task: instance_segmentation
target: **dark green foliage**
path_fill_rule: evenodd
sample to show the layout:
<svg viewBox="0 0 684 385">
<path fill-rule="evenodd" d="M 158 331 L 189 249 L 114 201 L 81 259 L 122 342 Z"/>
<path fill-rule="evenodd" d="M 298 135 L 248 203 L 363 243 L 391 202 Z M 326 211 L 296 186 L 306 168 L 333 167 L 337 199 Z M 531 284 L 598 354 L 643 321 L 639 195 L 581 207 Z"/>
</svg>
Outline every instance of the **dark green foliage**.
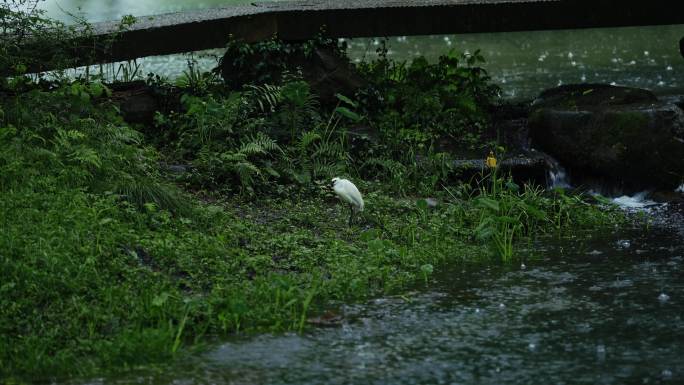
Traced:
<svg viewBox="0 0 684 385">
<path fill-rule="evenodd" d="M 307 186 L 314 180 L 329 179 L 338 174 L 346 171 L 349 163 L 348 146 L 345 139 L 346 133 L 341 123 L 361 119 L 352 111 L 354 102 L 341 95 L 339 105 L 329 113 L 320 110 L 317 98 L 310 90 L 309 85 L 300 79 L 291 77 L 282 85 L 245 86 L 245 91 L 219 95 L 193 96 L 186 93 L 181 99 L 185 112 L 168 115 L 157 114 L 156 125 L 164 135 L 159 145 L 167 149 L 167 154 L 174 162 L 187 162 L 193 164 L 193 172 L 186 176 L 185 182 L 194 188 L 224 189 L 253 195 L 260 190 L 271 190 L 271 184 L 275 181 L 293 182 Z"/>
<path fill-rule="evenodd" d="M 142 135 L 124 124 L 113 106 L 98 100 L 104 98 L 109 91 L 100 83 L 87 84 L 75 82 L 59 88 L 53 92 L 33 91 L 19 95 L 4 106 L 5 115 L 0 153 L 0 185 L 6 189 L 44 181 L 39 177 L 48 176 L 55 179 L 50 182 L 65 187 L 83 189 L 92 193 L 112 193 L 140 207 L 149 202 L 173 211 L 183 211 L 187 207 L 172 189 L 160 180 L 155 161 L 156 155 L 151 149 L 141 145 Z"/>
<path fill-rule="evenodd" d="M 92 28 L 87 22 L 72 15 L 72 20 L 68 25 L 45 17 L 45 11 L 37 6 L 45 0 L 3 0 L 0 5 L 0 90 L 7 87 L 16 88 L 16 83 L 6 76 L 23 75 L 27 73 L 37 73 L 46 69 L 59 71 L 78 66 L 97 63 L 97 58 L 106 57 L 118 33 L 128 28 L 136 21 L 132 15 L 123 16 L 118 26 L 118 30 L 106 39 L 92 42 Z M 44 78 L 43 74 L 33 74 L 34 78 Z"/>
<path fill-rule="evenodd" d="M 422 56 L 409 63 L 392 61 L 386 57 L 386 48 L 379 48 L 380 56 L 379 60 L 368 63 L 362 63 L 359 67 L 361 73 L 368 78 L 370 84 L 368 88 L 362 91 L 359 97 L 369 109 L 379 114 L 378 128 L 391 130 L 399 134 L 401 142 L 407 140 L 412 144 L 427 146 L 438 136 L 449 136 L 462 144 L 475 145 L 478 137 L 463 137 L 467 134 L 476 134 L 487 123 L 488 113 L 500 90 L 490 83 L 490 79 L 485 70 L 477 66 L 485 61 L 479 51 L 462 55 L 452 52 L 439 58 L 437 63 L 430 63 Z M 419 135 L 411 131 L 419 131 L 425 135 Z"/>
<path fill-rule="evenodd" d="M 239 90 L 246 84 L 254 84 L 258 85 L 269 84 L 280 84 L 287 79 L 287 74 L 295 74 L 310 60 L 315 49 L 320 48 L 327 49 L 340 56 L 344 56 L 344 46 L 339 46 L 336 40 L 320 36 L 315 39 L 302 43 L 288 43 L 275 38 L 251 44 L 247 44 L 241 41 L 232 41 L 227 45 L 225 54 L 220 61 L 216 71 L 220 72 L 227 85 L 232 89 Z"/>
<path fill-rule="evenodd" d="M 383 45 L 379 50 L 380 56 L 377 61 L 359 64 L 359 71 L 368 81 L 369 85 L 356 96 L 369 119 L 368 124 L 378 135 L 376 147 L 361 152 L 360 156 L 364 158 L 363 176 L 371 177 L 375 171 L 391 177 L 393 181 L 410 181 L 410 185 L 419 187 L 415 190 L 427 193 L 448 181 L 448 176 L 455 173 L 448 160 L 454 155 L 478 156 L 488 144 L 480 135 L 488 124 L 490 110 L 498 95 L 498 88 L 490 83 L 487 73 L 477 65 L 485 60 L 478 52 L 468 55 L 458 55 L 452 52 L 439 58 L 438 63 L 430 63 L 422 57 L 414 59 L 411 63 L 394 61 L 386 57 L 387 50 Z"/>
</svg>

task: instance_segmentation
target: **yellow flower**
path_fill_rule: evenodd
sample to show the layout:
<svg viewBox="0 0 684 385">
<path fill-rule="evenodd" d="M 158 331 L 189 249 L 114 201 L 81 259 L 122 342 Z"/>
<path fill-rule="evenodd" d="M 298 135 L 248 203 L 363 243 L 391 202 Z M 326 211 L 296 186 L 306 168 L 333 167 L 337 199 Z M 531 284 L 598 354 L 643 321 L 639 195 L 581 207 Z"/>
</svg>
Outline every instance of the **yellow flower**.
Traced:
<svg viewBox="0 0 684 385">
<path fill-rule="evenodd" d="M 489 154 L 486 159 L 485 163 L 487 167 L 492 168 L 496 168 L 497 166 L 497 160 L 492 151 L 490 151 Z"/>
</svg>

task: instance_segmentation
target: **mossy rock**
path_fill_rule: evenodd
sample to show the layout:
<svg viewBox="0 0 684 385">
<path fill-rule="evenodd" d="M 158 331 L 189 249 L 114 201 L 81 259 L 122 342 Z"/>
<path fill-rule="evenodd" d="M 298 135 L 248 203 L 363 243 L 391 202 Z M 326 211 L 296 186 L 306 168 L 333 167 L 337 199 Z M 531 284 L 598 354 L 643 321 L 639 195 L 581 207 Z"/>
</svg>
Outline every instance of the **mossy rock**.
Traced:
<svg viewBox="0 0 684 385">
<path fill-rule="evenodd" d="M 357 72 L 355 68 L 335 41 L 319 41 L 307 43 L 287 43 L 276 40 L 271 40 L 253 44 L 235 43 L 228 46 L 227 50 L 215 71 L 219 73 L 229 87 L 235 89 L 239 89 L 245 84 L 280 84 L 286 74 L 301 76 L 304 80 L 308 82 L 313 92 L 319 96 L 322 103 L 333 104 L 338 101 L 335 95 L 339 93 L 348 96 L 352 96 L 360 88 L 366 84 Z"/>
<path fill-rule="evenodd" d="M 684 114 L 679 107 L 671 103 L 659 101 L 650 91 L 632 88 L 590 84 L 559 87 L 543 92 L 533 104 L 529 120 L 532 145 L 554 156 L 579 179 L 583 176 L 598 177 L 629 190 L 653 188 L 675 188 L 684 178 Z"/>
</svg>

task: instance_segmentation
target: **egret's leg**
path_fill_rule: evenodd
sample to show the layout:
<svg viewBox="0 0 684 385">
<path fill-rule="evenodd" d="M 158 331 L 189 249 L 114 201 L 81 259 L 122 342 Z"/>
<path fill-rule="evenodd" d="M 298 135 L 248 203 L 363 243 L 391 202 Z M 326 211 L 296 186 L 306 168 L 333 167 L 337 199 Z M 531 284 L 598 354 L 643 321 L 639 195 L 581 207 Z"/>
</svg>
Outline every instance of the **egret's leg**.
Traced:
<svg viewBox="0 0 684 385">
<path fill-rule="evenodd" d="M 353 214 L 353 207 L 350 203 L 349 207 L 350 209 L 350 213 L 349 222 L 348 224 L 350 228 L 352 224 Z"/>
</svg>

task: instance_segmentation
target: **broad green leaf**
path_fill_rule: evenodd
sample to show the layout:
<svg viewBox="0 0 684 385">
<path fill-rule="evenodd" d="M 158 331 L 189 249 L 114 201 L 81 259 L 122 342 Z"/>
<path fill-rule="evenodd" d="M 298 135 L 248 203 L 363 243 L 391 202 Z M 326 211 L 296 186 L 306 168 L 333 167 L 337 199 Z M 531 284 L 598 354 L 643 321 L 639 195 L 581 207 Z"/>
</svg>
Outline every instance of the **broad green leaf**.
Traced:
<svg viewBox="0 0 684 385">
<path fill-rule="evenodd" d="M 500 207 L 499 203 L 495 200 L 488 198 L 484 197 L 481 197 L 477 198 L 477 205 L 478 207 L 490 209 L 490 210 L 498 212 Z"/>
<path fill-rule="evenodd" d="M 353 121 L 357 122 L 361 120 L 362 119 L 359 115 L 345 107 L 336 107 L 335 112 Z"/>
<path fill-rule="evenodd" d="M 347 97 L 341 94 L 337 93 L 335 96 L 341 101 L 355 108 L 357 107 L 357 103 L 354 102 L 354 101 Z"/>
<path fill-rule="evenodd" d="M 168 292 L 164 292 L 154 297 L 152 301 L 152 305 L 156 307 L 160 307 L 165 304 L 170 296 Z"/>
</svg>

